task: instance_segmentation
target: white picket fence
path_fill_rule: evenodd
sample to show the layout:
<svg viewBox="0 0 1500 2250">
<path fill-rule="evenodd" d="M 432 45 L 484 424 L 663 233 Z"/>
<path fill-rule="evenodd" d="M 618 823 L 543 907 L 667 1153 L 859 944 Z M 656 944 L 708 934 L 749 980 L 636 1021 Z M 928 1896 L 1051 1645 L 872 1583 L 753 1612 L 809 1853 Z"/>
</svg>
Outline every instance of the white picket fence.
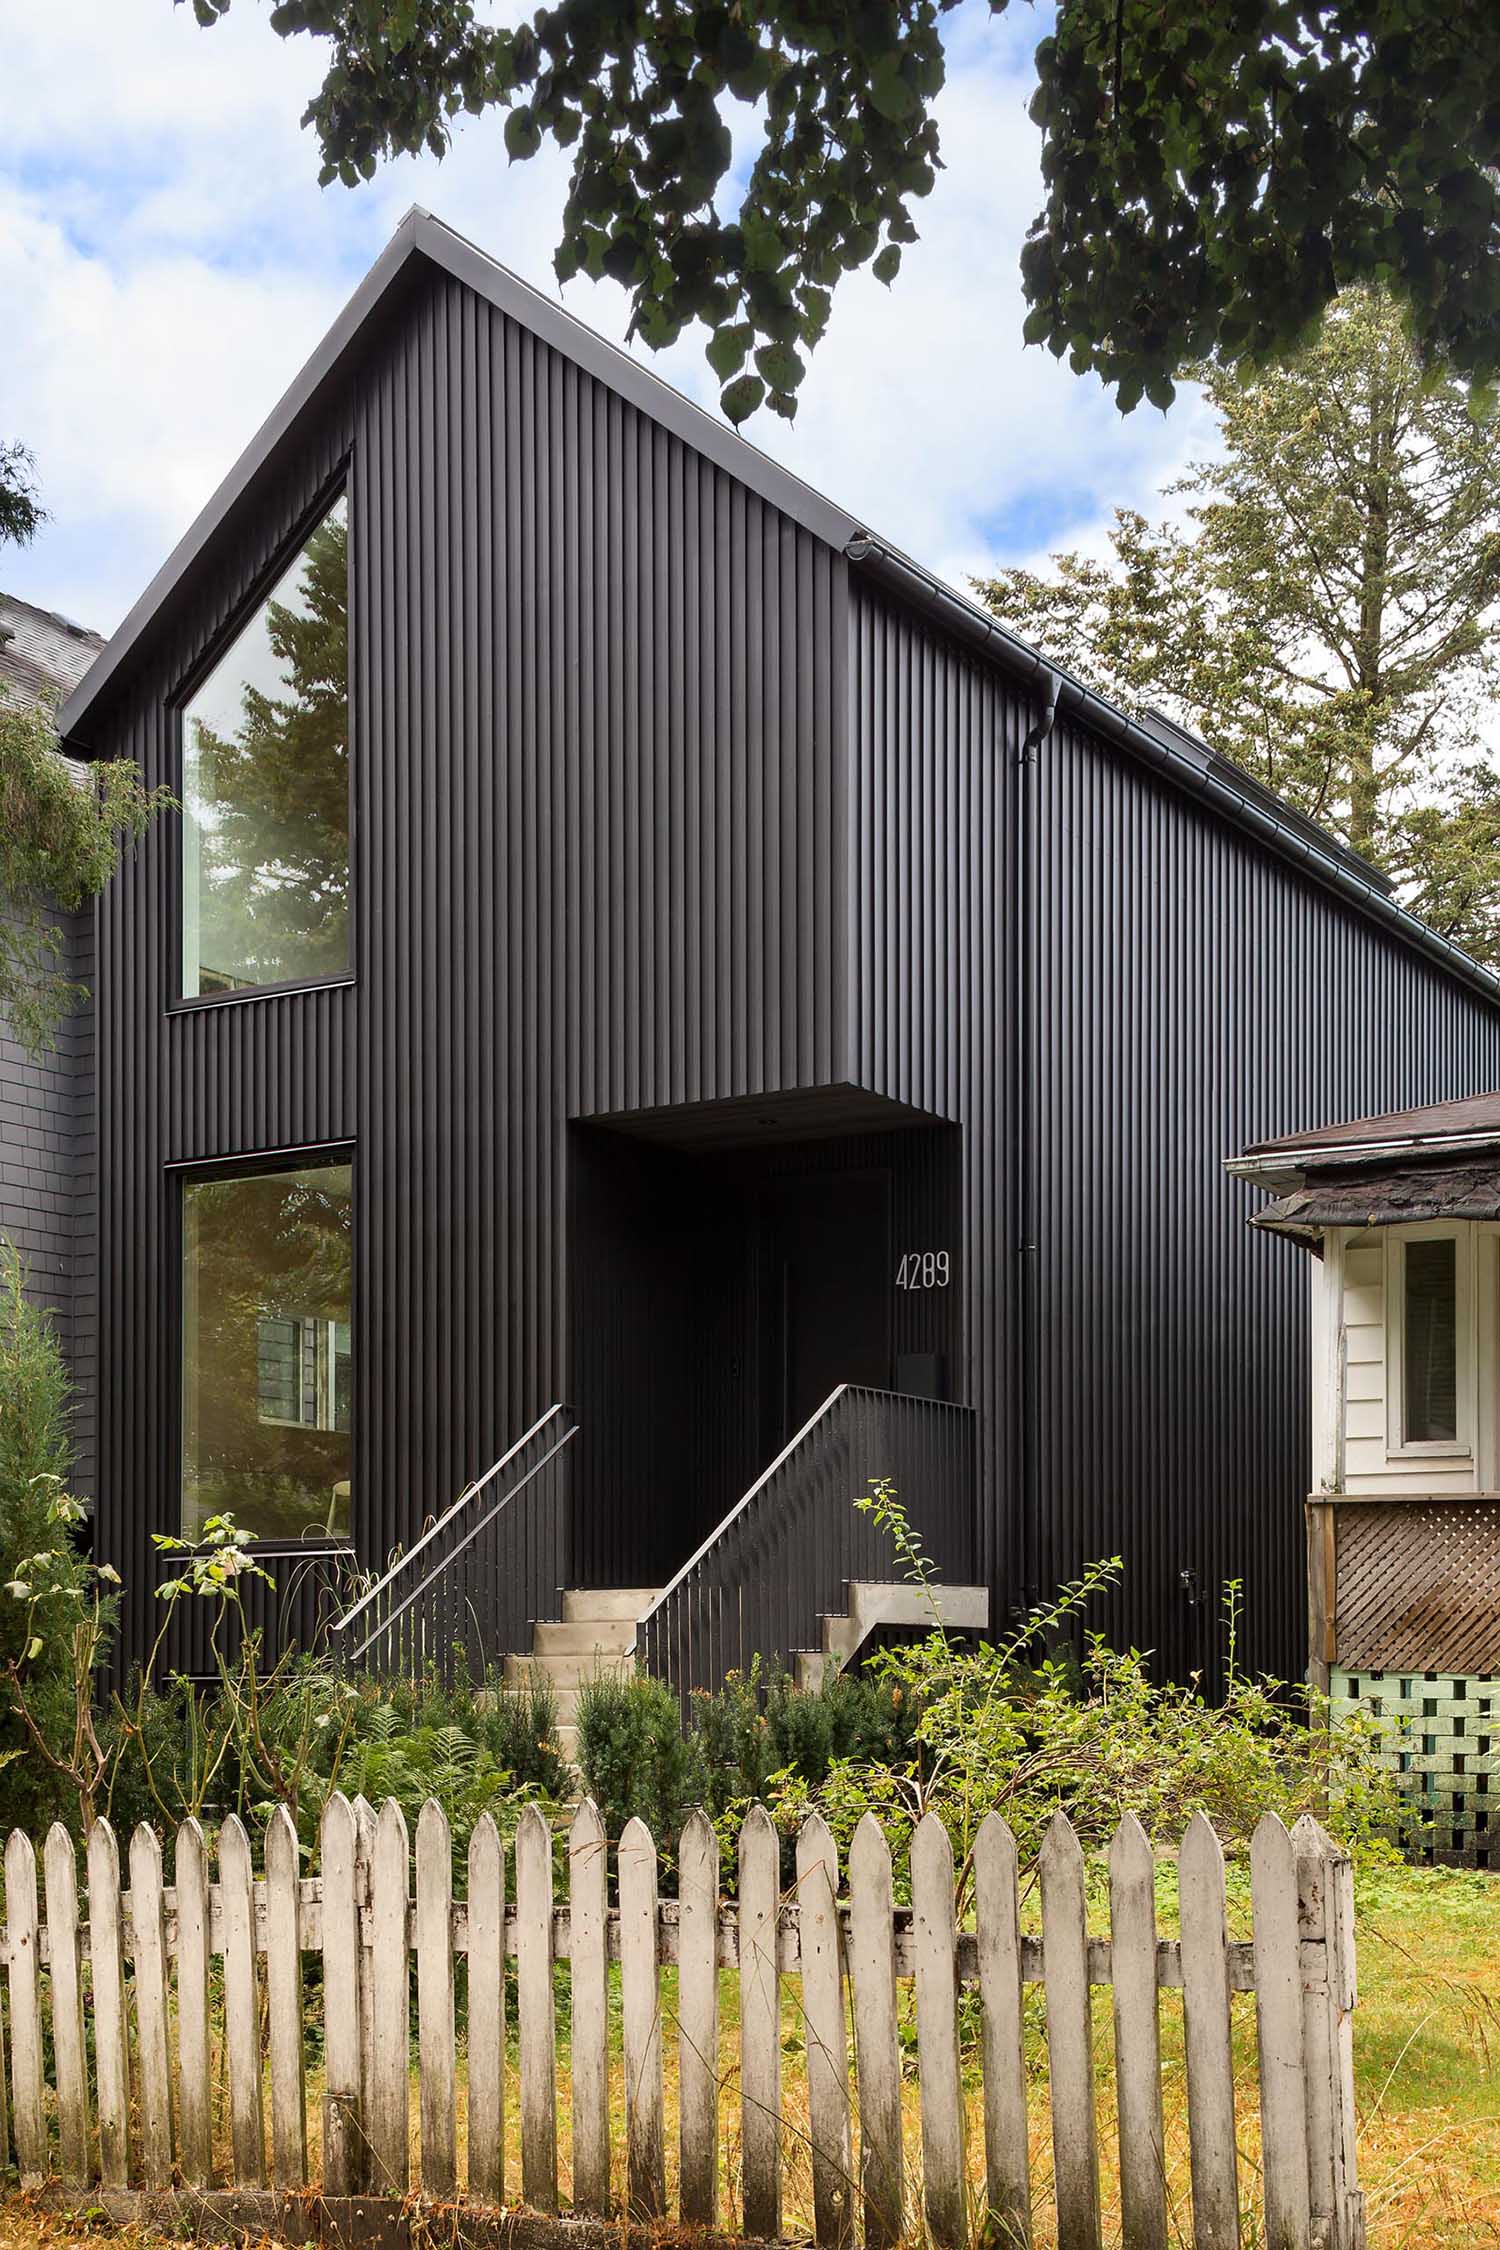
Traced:
<svg viewBox="0 0 1500 2250">
<path fill-rule="evenodd" d="M 1054 2205 L 1034 2221 L 1066 2250 L 1102 2244 L 1098 2065 L 1090 1988 L 1112 1986 L 1120 2225 L 1125 2250 L 1161 2250 L 1178 2239 L 1165 2167 L 1159 1992 L 1181 1988 L 1195 2250 L 1240 2244 L 1243 2225 L 1270 2250 L 1360 2250 L 1364 2227 L 1355 2169 L 1351 2018 L 1355 1995 L 1350 1866 L 1314 1822 L 1261 1821 L 1251 1852 L 1252 1941 L 1228 1941 L 1223 1853 L 1208 1821 L 1195 1818 L 1179 1853 L 1180 1939 L 1157 1935 L 1153 1850 L 1137 1822 L 1126 1820 L 1108 1855 L 1110 1938 L 1088 1935 L 1085 1858 L 1067 1821 L 1053 1820 L 1038 1862 L 1041 1936 L 1023 1935 L 1017 1855 L 1009 1828 L 991 1816 L 974 1841 L 969 1927 L 959 1927 L 949 1836 L 930 1816 L 911 1842 L 909 1909 L 894 1907 L 891 1853 L 875 1819 L 861 1822 L 842 1873 L 832 1835 L 816 1817 L 800 1831 L 792 1893 L 781 1895 L 777 1834 L 755 1807 L 738 1836 L 738 1902 L 724 1902 L 715 1830 L 695 1813 L 679 1841 L 677 1900 L 661 1900 L 654 1840 L 633 1821 L 615 1848 L 618 1906 L 609 1905 L 610 1851 L 597 1810 L 585 1802 L 567 1835 L 567 1902 L 554 1892 L 554 1839 L 539 1809 L 527 1808 L 509 1856 L 487 1815 L 468 1846 L 466 1896 L 455 1900 L 449 1823 L 435 1802 L 422 1810 L 412 1859 L 403 1812 L 333 1797 L 323 1813 L 319 1876 L 302 1877 L 293 1820 L 278 1809 L 266 1831 L 260 1881 L 244 1826 L 231 1817 L 219 1832 L 217 1881 L 196 1822 L 177 1832 L 174 1885 L 164 1884 L 161 1838 L 143 1825 L 130 1841 L 127 1891 L 114 1832 L 101 1820 L 88 1837 L 82 1919 L 76 1848 L 60 1826 L 45 1841 L 42 1919 L 34 1846 L 18 1831 L 5 1848 L 6 1925 L 0 1946 L 9 1992 L 9 2136 L 24 2185 L 153 2193 L 306 2189 L 309 2176 L 308 2050 L 321 2030 L 322 2193 L 327 2199 L 410 2194 L 415 2137 L 422 2198 L 560 2211 L 556 1963 L 568 1962 L 572 2212 L 668 2219 L 663 2040 L 676 2038 L 679 2219 L 720 2228 L 730 2157 L 737 2159 L 739 2228 L 753 2239 L 781 2236 L 785 2166 L 810 2164 L 816 2243 L 882 2250 L 924 2232 L 939 2250 L 1034 2240 L 1023 1986 L 1043 1984 Z M 1259 2181 L 1238 2157 L 1230 1994 L 1254 1990 L 1260 2126 Z M 984 2185 L 970 2184 L 961 2040 L 963 1987 L 978 1987 Z M 921 2158 L 904 2137 L 898 1983 L 914 1978 Z M 738 1973 L 738 2072 L 721 2073 L 719 2012 L 724 1971 Z M 787 1996 L 806 2079 L 795 2125 L 782 2098 Z M 624 2197 L 612 2173 L 612 2085 L 623 2088 Z M 611 1967 L 617 1960 L 623 2073 L 611 2074 Z M 459 2014 L 467 2059 L 466 2167 L 459 2166 Z M 506 2178 L 506 2111 L 519 2103 L 520 2179 Z M 411 1970 L 416 1963 L 416 2132 L 412 2131 Z M 303 1993 L 306 1957 L 321 1957 L 321 1999 Z M 515 1959 L 516 2025 L 507 2025 L 506 1958 Z M 228 2112 L 226 2145 L 216 2148 L 216 2081 Z M 466 2010 L 456 2008 L 457 1959 L 466 1960 Z M 676 1995 L 664 2010 L 661 1971 L 671 1965 Z"/>
</svg>

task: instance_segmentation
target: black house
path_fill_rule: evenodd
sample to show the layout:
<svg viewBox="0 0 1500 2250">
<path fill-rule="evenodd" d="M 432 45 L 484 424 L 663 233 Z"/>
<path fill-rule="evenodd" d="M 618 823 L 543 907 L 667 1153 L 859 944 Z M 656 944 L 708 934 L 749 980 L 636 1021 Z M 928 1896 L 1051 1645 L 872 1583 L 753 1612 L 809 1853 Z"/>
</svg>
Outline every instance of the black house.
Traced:
<svg viewBox="0 0 1500 2250">
<path fill-rule="evenodd" d="M 949 1579 L 985 1585 L 997 1613 L 1116 1552 L 1127 1571 L 1107 1624 L 1179 1671 L 1211 1662 L 1218 1586 L 1244 1580 L 1247 1660 L 1299 1671 L 1308 1400 L 1305 1260 L 1244 1224 L 1253 1194 L 1221 1171 L 1224 1154 L 1308 1120 L 1457 1096 L 1500 1082 L 1500 986 L 1395 905 L 1379 875 L 1167 723 L 1133 723 L 428 215 L 412 213 L 318 351 L 64 708 L 74 754 L 131 757 L 179 797 L 104 899 L 97 928 L 99 1247 L 98 1545 L 125 1578 L 132 1650 L 153 1628 L 151 1535 L 228 1510 L 277 1556 L 279 1630 L 303 1632 L 344 1569 L 410 1556 L 372 1610 L 494 1651 L 524 1652 L 570 1588 L 621 1589 L 628 1618 L 698 1559 L 639 1635 L 647 1659 L 680 1677 L 810 1645 L 858 1583 L 899 1573 L 851 1494 L 885 1473 Z"/>
</svg>

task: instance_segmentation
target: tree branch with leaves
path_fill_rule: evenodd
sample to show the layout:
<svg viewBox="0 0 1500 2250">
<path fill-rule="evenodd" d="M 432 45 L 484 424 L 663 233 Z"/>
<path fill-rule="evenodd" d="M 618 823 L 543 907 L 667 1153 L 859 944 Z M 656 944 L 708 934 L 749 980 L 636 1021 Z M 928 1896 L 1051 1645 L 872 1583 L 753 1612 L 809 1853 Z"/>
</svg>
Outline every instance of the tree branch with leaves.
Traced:
<svg viewBox="0 0 1500 2250">
<path fill-rule="evenodd" d="M 1379 277 L 1399 296 L 1421 358 L 1483 384 L 1500 376 L 1500 14 L 1488 0 L 1189 0 L 1127 9 L 1117 0 L 1062 0 L 1034 55 L 1044 201 L 1022 252 L 1026 337 L 1115 387 L 1121 407 L 1170 401 L 1177 376 L 1208 357 L 1254 369 L 1297 346 L 1340 290 Z M 557 0 L 506 26 L 485 19 L 472 0 L 276 0 L 272 30 L 324 44 L 328 68 L 303 118 L 321 149 L 321 180 L 356 185 L 394 154 L 446 151 L 459 118 L 501 109 L 511 162 L 530 159 L 548 139 L 571 156 L 555 260 L 558 277 L 609 275 L 631 292 L 635 331 L 655 349 L 702 321 L 724 412 L 738 422 L 763 403 L 788 416 L 843 274 L 864 268 L 893 283 L 942 164 L 936 106 L 947 73 L 942 25 L 959 8 L 1005 14 L 997 0 Z M 743 182 L 735 178 L 731 120 L 749 127 L 755 150 Z M 218 23 L 233 0 L 190 0 L 200 25 Z"/>
</svg>

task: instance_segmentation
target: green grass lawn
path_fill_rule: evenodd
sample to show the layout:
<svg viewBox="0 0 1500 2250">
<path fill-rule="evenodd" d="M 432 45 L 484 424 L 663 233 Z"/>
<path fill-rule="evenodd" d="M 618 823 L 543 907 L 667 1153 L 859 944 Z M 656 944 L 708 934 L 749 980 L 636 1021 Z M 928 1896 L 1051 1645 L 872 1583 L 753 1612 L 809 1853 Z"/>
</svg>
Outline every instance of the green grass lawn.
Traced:
<svg viewBox="0 0 1500 2250">
<path fill-rule="evenodd" d="M 1360 1999 L 1355 2022 L 1361 2177 L 1367 2196 L 1372 2250 L 1500 2246 L 1500 1875 L 1404 1869 L 1366 1874 L 1358 1883 Z M 1175 2241 L 1191 2242 L 1180 2001 L 1168 1993 L 1162 2011 L 1168 2179 Z M 810 2226 L 810 2181 L 799 2130 L 805 2120 L 796 1983 L 785 1987 L 786 2232 L 794 2238 Z M 1039 1993 L 1032 1994 L 1034 2198 L 1038 2250 L 1053 2242 L 1050 2147 Z M 1234 2004 L 1239 2075 L 1241 2168 L 1247 2214 L 1258 2199 L 1252 1998 L 1239 1995 Z M 1106 2242 L 1118 2242 L 1108 1993 L 1096 1998 L 1100 2077 L 1100 2123 Z M 736 2187 L 734 2129 L 737 2106 L 735 1979 L 724 1977 L 721 2063 L 725 2104 L 724 2220 L 731 2224 Z M 90 2230 L 86 2222 L 41 2218 L 15 2199 L 0 2209 L 0 2246 L 62 2244 Z M 669 2188 L 675 2196 L 674 1976 L 663 1974 Z M 914 2210 L 917 2202 L 919 2130 L 917 2085 L 912 2074 L 906 2090 Z M 983 2157 L 977 2072 L 970 2083 L 970 2161 L 977 2184 Z M 513 2194 L 519 2182 L 518 2122 L 513 2096 L 507 2105 L 508 2183 Z M 1245 1879 L 1238 1865 L 1231 1870 L 1231 1918 L 1236 1936 L 1245 1934 Z M 565 2068 L 558 2102 L 564 2192 L 570 2120 Z M 1173 1928 L 1173 1872 L 1163 1869 L 1161 1925 Z M 317 2088 L 311 2085 L 310 2118 L 316 2134 Z M 615 2112 L 622 2106 L 617 2052 Z"/>
</svg>

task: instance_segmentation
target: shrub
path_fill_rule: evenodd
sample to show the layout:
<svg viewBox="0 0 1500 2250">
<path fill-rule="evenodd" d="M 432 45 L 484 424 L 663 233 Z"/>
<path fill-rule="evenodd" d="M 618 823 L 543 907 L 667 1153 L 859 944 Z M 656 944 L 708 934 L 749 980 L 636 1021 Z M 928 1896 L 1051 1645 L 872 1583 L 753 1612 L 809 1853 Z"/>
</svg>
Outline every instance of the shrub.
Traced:
<svg viewBox="0 0 1500 2250">
<path fill-rule="evenodd" d="M 643 1673 L 622 1677 L 603 1672 L 580 1687 L 577 1712 L 577 1759 L 585 1789 L 597 1805 L 609 1836 L 616 1838 L 632 1816 L 644 1820 L 665 1856 L 670 1852 L 685 1817 L 702 1793 L 703 1773 L 696 1746 L 684 1738 L 677 1695 L 663 1683 Z"/>
<path fill-rule="evenodd" d="M 84 1507 L 68 1490 L 72 1464 L 71 1387 L 51 1319 L 25 1300 L 22 1260 L 12 1245 L 0 1239 L 0 1607 L 0 1826 L 21 1825 L 36 1832 L 64 1811 L 88 1818 L 100 1767 L 92 1713 L 93 1676 L 113 1628 L 113 1598 L 106 1587 L 114 1572 L 95 1570 L 76 1542 Z"/>
</svg>

